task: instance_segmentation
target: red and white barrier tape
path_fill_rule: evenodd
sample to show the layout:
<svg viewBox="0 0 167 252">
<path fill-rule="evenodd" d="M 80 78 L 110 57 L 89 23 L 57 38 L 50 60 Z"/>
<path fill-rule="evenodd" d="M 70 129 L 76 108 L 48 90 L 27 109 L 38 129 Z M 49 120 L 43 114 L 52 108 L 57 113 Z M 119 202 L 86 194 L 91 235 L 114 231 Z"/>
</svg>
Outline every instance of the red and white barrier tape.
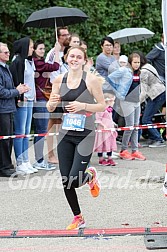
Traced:
<svg viewBox="0 0 167 252">
<path fill-rule="evenodd" d="M 167 127 L 167 123 L 166 122 L 164 123 L 148 124 L 144 125 L 133 126 L 123 127 L 116 128 L 112 128 L 101 130 L 97 130 L 98 132 L 113 131 L 120 131 L 131 130 L 138 129 L 136 130 L 143 129 L 158 128 L 163 128 Z"/>
<path fill-rule="evenodd" d="M 166 122 L 164 123 L 160 123 L 152 124 L 142 125 L 134 126 L 124 127 L 112 128 L 100 130 L 95 130 L 98 132 L 115 131 L 120 131 L 131 130 L 138 129 L 136 130 L 142 129 L 159 128 L 165 128 L 167 127 L 167 123 Z M 27 137 L 28 138 L 32 137 L 45 136 L 52 136 L 60 134 L 58 133 L 42 133 L 38 134 L 34 133 L 36 134 L 32 134 L 24 135 L 25 134 L 19 135 L 4 136 L 0 136 L 0 141 L 1 139 L 18 138 L 23 138 Z"/>
<path fill-rule="evenodd" d="M 28 137 L 26 138 L 41 136 L 51 136 L 58 135 L 58 133 L 42 133 L 38 134 L 30 134 L 26 135 L 22 134 L 23 135 L 18 135 L 4 136 L 0 136 L 0 141 L 2 139 L 17 138 L 24 138 Z"/>
</svg>

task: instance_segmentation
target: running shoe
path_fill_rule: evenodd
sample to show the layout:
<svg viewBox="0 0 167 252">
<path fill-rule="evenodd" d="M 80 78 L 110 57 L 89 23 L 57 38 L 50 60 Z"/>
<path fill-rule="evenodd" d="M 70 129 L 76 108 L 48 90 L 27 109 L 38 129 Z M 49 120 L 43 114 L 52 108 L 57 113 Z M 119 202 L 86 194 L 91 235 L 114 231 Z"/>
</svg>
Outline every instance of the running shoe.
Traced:
<svg viewBox="0 0 167 252">
<path fill-rule="evenodd" d="M 31 171 L 35 173 L 38 172 L 38 169 L 34 168 L 31 164 L 30 162 L 23 162 L 24 165 Z"/>
<path fill-rule="evenodd" d="M 82 215 L 76 215 L 78 216 L 74 216 L 74 218 L 71 224 L 67 226 L 66 230 L 73 230 L 78 229 L 85 228 L 85 223 L 84 219 Z"/>
<path fill-rule="evenodd" d="M 27 165 L 26 167 L 24 163 L 21 164 L 16 166 L 16 173 L 19 174 L 23 175 L 32 174 L 34 173 L 32 170 L 28 169 Z"/>
<path fill-rule="evenodd" d="M 109 159 L 106 161 L 110 164 L 108 165 L 114 166 L 117 164 L 112 160 L 114 159 Z"/>
<path fill-rule="evenodd" d="M 149 147 L 152 148 L 165 147 L 166 145 L 165 141 L 163 140 L 159 141 L 154 141 L 151 145 L 150 143 Z"/>
<path fill-rule="evenodd" d="M 39 163 L 40 162 L 37 162 L 33 164 L 33 168 L 40 170 L 44 170 L 48 171 L 56 169 L 56 166 L 53 164 L 51 164 L 47 162 L 44 160 L 43 161 Z"/>
<path fill-rule="evenodd" d="M 146 160 L 146 158 L 141 152 L 137 151 L 135 151 L 135 152 L 131 154 L 131 155 L 133 159 L 142 160 L 142 161 Z"/>
<path fill-rule="evenodd" d="M 97 197 L 99 195 L 101 188 L 100 184 L 97 178 L 97 172 L 95 168 L 93 167 L 88 167 L 86 170 L 86 172 L 92 176 L 92 180 L 89 182 L 88 183 L 90 190 L 90 192 L 93 197 Z"/>
<path fill-rule="evenodd" d="M 126 160 L 134 160 L 134 159 L 131 154 L 131 152 L 130 154 L 127 150 L 123 150 L 123 151 L 119 153 L 120 158 Z"/>
<path fill-rule="evenodd" d="M 99 161 L 99 165 L 108 166 L 110 165 L 110 163 L 104 159 Z"/>
</svg>

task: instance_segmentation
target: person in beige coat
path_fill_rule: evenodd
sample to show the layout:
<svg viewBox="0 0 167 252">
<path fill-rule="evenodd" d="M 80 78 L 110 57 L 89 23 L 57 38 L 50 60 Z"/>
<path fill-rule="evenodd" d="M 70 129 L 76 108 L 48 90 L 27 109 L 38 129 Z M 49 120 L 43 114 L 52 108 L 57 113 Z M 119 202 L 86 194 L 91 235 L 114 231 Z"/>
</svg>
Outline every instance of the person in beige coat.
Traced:
<svg viewBox="0 0 167 252">
<path fill-rule="evenodd" d="M 159 75 L 157 71 L 151 64 L 147 63 L 147 60 L 145 56 L 141 53 L 140 52 L 141 62 L 141 75 L 140 73 L 141 86 L 140 103 L 146 102 L 146 106 L 143 114 L 142 121 L 143 124 L 152 124 L 152 119 L 154 115 L 162 106 L 165 102 L 166 98 L 165 86 L 161 79 L 160 79 Z M 149 147 L 164 147 L 165 143 L 161 135 L 157 129 L 155 128 L 150 128 L 148 129 L 150 142 Z"/>
</svg>

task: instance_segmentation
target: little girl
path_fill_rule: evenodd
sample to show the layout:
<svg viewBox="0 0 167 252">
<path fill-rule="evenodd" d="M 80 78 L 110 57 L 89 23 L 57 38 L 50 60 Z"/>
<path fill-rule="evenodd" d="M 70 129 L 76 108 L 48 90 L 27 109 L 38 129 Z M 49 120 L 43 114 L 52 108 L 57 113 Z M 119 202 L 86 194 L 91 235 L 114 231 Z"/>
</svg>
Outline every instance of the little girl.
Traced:
<svg viewBox="0 0 167 252">
<path fill-rule="evenodd" d="M 112 108 L 115 100 L 115 96 L 114 95 L 109 93 L 105 93 L 104 95 L 106 106 L 105 111 L 103 112 L 96 112 L 96 118 L 95 122 L 97 125 L 97 129 L 95 139 L 94 148 L 94 152 L 98 152 L 99 161 L 99 165 L 103 165 L 108 166 L 110 165 L 115 166 L 116 164 L 111 158 L 113 149 L 114 150 L 118 150 L 117 149 L 116 141 L 117 133 L 118 132 L 109 130 L 107 131 L 100 131 L 107 129 L 114 128 L 114 123 L 112 117 Z M 104 159 L 103 152 L 107 152 L 108 159 L 106 160 Z"/>
</svg>

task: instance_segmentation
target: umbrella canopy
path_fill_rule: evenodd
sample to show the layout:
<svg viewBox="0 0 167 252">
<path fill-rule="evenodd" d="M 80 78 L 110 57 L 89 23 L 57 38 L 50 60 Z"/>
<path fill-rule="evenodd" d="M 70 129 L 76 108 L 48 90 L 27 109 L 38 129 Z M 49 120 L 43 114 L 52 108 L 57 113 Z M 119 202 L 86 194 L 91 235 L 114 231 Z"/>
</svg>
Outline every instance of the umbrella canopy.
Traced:
<svg viewBox="0 0 167 252">
<path fill-rule="evenodd" d="M 56 7 L 51 7 L 47 8 L 37 11 L 33 12 L 26 21 L 24 25 L 24 27 L 44 28 L 52 28 L 61 27 L 73 24 L 79 23 L 85 21 L 88 17 L 84 12 L 79 9 L 75 8 L 71 8 L 63 7 L 54 6 Z"/>
<path fill-rule="evenodd" d="M 124 44 L 136 42 L 150 38 L 155 34 L 151 31 L 145 28 L 126 28 L 121 30 L 120 30 L 109 34 L 108 36 L 115 40 L 119 41 L 121 43 L 119 44 Z"/>
</svg>

